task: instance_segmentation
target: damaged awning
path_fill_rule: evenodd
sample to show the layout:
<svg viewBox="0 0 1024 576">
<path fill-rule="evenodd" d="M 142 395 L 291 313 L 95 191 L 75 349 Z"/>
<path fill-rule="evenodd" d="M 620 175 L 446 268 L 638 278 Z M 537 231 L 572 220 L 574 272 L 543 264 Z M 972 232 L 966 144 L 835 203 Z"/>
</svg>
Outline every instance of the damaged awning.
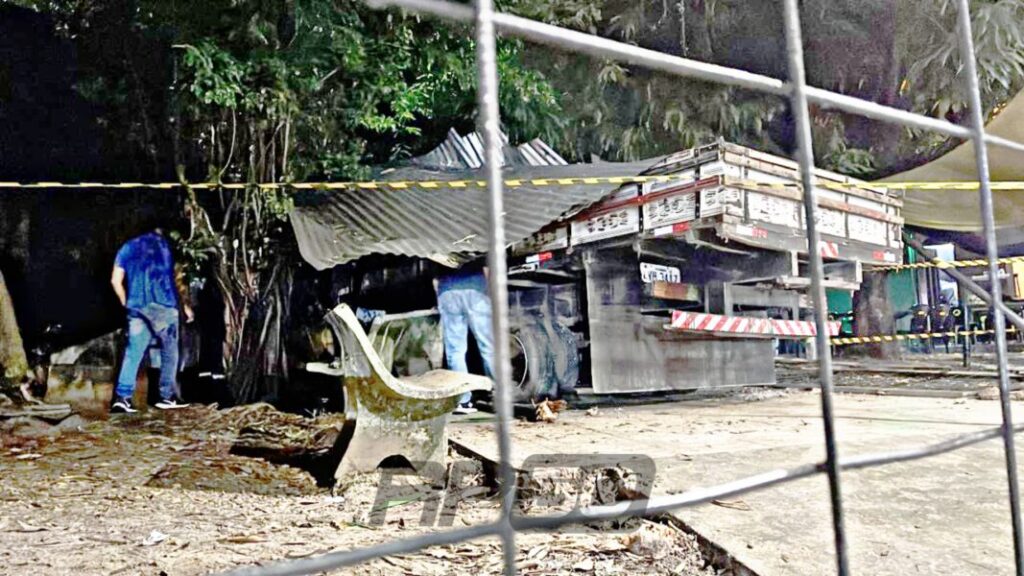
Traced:
<svg viewBox="0 0 1024 576">
<path fill-rule="evenodd" d="M 979 193 L 975 190 L 959 190 L 938 185 L 924 189 L 912 189 L 907 191 L 904 202 L 904 217 L 908 225 L 939 230 L 976 233 L 982 230 L 979 202 Z M 973 142 L 964 142 L 948 153 L 928 163 L 907 171 L 884 178 L 879 184 L 906 182 L 939 183 L 976 182 L 978 176 Z M 1024 190 L 998 190 L 993 192 L 993 205 L 996 226 L 1001 229 L 1000 245 L 1024 241 L 1019 229 L 1024 221 Z M 987 125 L 986 132 L 1017 142 L 1024 141 L 1024 95 L 1018 95 Z M 991 181 L 1024 181 L 1024 153 L 990 145 L 988 149 Z"/>
<path fill-rule="evenodd" d="M 452 267 L 488 249 L 488 193 L 485 187 L 474 186 L 463 189 L 433 189 L 412 186 L 402 189 L 309 191 L 297 198 L 291 221 L 302 257 L 319 271 L 372 254 L 387 254 L 426 258 Z M 551 186 L 524 185 L 504 189 L 506 240 L 511 244 L 522 240 L 571 211 L 595 203 L 617 187 L 613 184 L 574 184 Z M 505 179 L 580 178 L 637 175 L 654 164 L 656 160 L 628 163 L 601 163 L 558 166 L 532 166 L 514 165 L 502 171 Z M 392 171 L 377 179 L 388 181 L 422 181 L 482 179 L 484 174 L 477 170 L 433 170 L 420 167 L 408 167 Z"/>
</svg>

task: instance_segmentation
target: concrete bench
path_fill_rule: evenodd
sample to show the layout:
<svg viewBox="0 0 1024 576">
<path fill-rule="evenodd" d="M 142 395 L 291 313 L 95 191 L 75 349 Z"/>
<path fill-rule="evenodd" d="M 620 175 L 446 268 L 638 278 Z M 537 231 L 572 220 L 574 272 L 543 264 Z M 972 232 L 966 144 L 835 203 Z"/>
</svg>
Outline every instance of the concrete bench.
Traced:
<svg viewBox="0 0 1024 576">
<path fill-rule="evenodd" d="M 419 375 L 401 378 L 393 376 L 374 348 L 352 310 L 342 303 L 326 316 L 341 346 L 340 358 L 332 363 L 310 363 L 306 365 L 307 371 L 336 376 L 342 379 L 345 392 L 348 422 L 343 438 L 350 436 L 335 474 L 336 489 L 344 489 L 356 474 L 374 471 L 384 459 L 394 456 L 402 456 L 422 475 L 432 477 L 444 474 L 447 445 L 446 421 L 448 416 L 457 405 L 459 397 L 465 392 L 492 389 L 492 381 L 486 377 L 446 370 L 432 370 Z"/>
</svg>

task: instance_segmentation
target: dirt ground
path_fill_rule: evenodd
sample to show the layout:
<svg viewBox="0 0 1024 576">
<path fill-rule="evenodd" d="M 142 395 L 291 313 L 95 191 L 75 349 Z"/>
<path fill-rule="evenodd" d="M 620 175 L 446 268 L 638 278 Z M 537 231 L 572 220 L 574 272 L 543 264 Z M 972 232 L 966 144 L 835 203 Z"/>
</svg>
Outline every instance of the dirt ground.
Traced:
<svg viewBox="0 0 1024 576">
<path fill-rule="evenodd" d="M 211 572 L 375 544 L 443 528 L 421 524 L 422 502 L 439 493 L 429 489 L 408 489 L 401 498 L 377 500 L 378 475 L 366 475 L 342 496 L 334 496 L 304 470 L 228 453 L 241 427 L 273 416 L 273 410 L 247 408 L 219 411 L 204 406 L 166 413 L 153 412 L 90 422 L 74 416 L 55 427 L 32 421 L 0 421 L 0 575 L 131 574 L 181 576 Z M 520 574 L 655 574 L 714 575 L 693 536 L 667 524 L 643 521 L 627 531 L 580 530 L 517 536 Z M 501 554 L 498 540 L 484 540 L 429 549 L 416 554 L 377 560 L 338 573 L 366 575 L 387 574 L 425 575 L 454 573 L 499 574 Z M 448 487 L 458 504 L 453 517 L 441 514 L 439 522 L 456 528 L 492 520 L 498 509 L 498 501 L 483 484 L 483 474 L 470 474 L 460 485 Z M 398 476 L 396 482 L 415 483 L 414 477 Z"/>
</svg>

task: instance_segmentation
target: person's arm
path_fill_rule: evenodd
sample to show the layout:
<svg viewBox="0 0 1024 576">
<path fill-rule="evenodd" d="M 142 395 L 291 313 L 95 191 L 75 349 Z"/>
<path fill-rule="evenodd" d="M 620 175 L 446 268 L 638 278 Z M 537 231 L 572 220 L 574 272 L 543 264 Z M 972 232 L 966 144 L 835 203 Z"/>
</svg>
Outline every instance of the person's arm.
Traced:
<svg viewBox="0 0 1024 576">
<path fill-rule="evenodd" d="M 115 264 L 111 277 L 111 285 L 116 295 L 122 306 L 126 306 L 126 292 L 124 284 L 125 274 L 125 270 L 119 266 Z"/>
</svg>

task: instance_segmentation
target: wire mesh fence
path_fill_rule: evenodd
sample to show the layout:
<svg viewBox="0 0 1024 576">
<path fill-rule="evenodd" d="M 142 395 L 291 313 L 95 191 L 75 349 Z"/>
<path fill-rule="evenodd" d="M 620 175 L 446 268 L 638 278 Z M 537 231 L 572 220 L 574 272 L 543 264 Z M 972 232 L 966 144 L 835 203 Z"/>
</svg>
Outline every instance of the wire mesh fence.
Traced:
<svg viewBox="0 0 1024 576">
<path fill-rule="evenodd" d="M 473 24 L 476 38 L 480 130 L 484 137 L 487 162 L 485 168 L 490 200 L 490 278 L 495 338 L 496 393 L 495 398 L 502 506 L 497 521 L 461 529 L 437 532 L 375 546 L 232 571 L 233 575 L 267 576 L 308 574 L 353 565 L 384 556 L 409 553 L 428 547 L 487 537 L 501 538 L 505 574 L 515 574 L 515 536 L 518 531 L 555 529 L 566 525 L 590 521 L 663 513 L 820 474 L 828 476 L 837 574 L 850 575 L 840 472 L 935 456 L 995 438 L 1003 439 L 1014 546 L 1015 574 L 1024 576 L 1024 558 L 1014 435 L 1023 429 L 1012 425 L 1007 359 L 1006 318 L 1023 330 L 1024 321 L 1003 304 L 999 283 L 994 281 L 989 292 L 967 279 L 966 288 L 994 307 L 994 329 L 1002 418 L 1001 426 L 897 452 L 877 453 L 845 458 L 838 453 L 832 402 L 832 367 L 819 235 L 815 225 L 816 197 L 809 104 L 972 141 L 976 152 L 979 195 L 990 278 L 998 278 L 998 255 L 986 145 L 1024 151 L 1024 144 L 986 134 L 975 60 L 968 0 L 958 0 L 958 29 L 965 87 L 970 103 L 970 123 L 967 127 L 806 85 L 798 0 L 783 0 L 789 77 L 787 81 L 674 56 L 494 11 L 492 0 L 476 0 L 475 6 L 436 0 L 368 0 L 375 7 L 398 7 L 424 14 Z M 795 121 L 807 231 L 812 303 L 814 307 L 826 459 L 822 462 L 766 472 L 711 487 L 694 489 L 669 496 L 651 497 L 639 505 L 591 507 L 556 516 L 521 516 L 514 513 L 515 471 L 512 466 L 509 427 L 512 415 L 508 335 L 507 276 L 503 219 L 495 34 L 499 33 L 685 77 L 726 84 L 786 97 L 791 104 Z"/>
</svg>

